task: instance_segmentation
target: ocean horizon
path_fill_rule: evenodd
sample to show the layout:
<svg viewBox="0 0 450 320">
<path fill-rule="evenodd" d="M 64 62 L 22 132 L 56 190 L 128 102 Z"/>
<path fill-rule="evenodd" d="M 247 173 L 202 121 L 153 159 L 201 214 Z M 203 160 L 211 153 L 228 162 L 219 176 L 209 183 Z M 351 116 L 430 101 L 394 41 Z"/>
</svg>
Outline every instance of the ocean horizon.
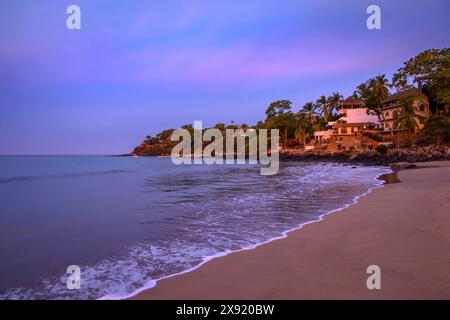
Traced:
<svg viewBox="0 0 450 320">
<path fill-rule="evenodd" d="M 174 165 L 169 158 L 143 157 L 118 157 L 91 155 L 0 156 L 0 257 L 3 263 L 0 267 L 0 299 L 80 299 L 123 298 L 145 288 L 152 287 L 158 280 L 195 269 L 206 261 L 232 252 L 251 248 L 286 236 L 288 232 L 308 223 L 320 220 L 322 216 L 353 204 L 358 198 L 382 184 L 377 178 L 391 170 L 387 168 L 325 163 L 281 162 L 279 174 L 272 176 L 261 176 L 257 165 Z M 78 265 L 81 270 L 81 289 L 69 290 L 66 286 L 67 277 L 66 270 L 69 265 Z"/>
</svg>

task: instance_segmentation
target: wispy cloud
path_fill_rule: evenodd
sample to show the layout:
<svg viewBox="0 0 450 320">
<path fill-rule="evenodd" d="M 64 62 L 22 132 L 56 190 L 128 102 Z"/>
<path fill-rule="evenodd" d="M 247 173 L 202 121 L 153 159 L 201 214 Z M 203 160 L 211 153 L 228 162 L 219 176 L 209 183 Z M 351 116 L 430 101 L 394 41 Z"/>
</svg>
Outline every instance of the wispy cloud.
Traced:
<svg viewBox="0 0 450 320">
<path fill-rule="evenodd" d="M 92 137 L 92 149 L 105 141 L 98 138 L 98 124 L 103 123 L 101 134 L 108 139 L 119 131 L 124 144 L 133 145 L 143 132 L 156 131 L 180 122 L 189 122 L 193 116 L 211 122 L 245 118 L 246 123 L 259 119 L 265 106 L 273 99 L 293 97 L 301 102 L 314 99 L 316 95 L 338 90 L 345 94 L 353 91 L 356 84 L 379 72 L 393 72 L 406 59 L 427 48 L 449 46 L 449 0 L 420 1 L 416 0 L 376 1 L 382 8 L 382 31 L 368 31 L 365 25 L 367 3 L 357 0 L 330 1 L 320 0 L 264 0 L 176 0 L 170 1 L 148 0 L 76 0 L 82 10 L 82 31 L 69 31 L 65 28 L 66 2 L 51 0 L 0 1 L 0 138 L 0 153 L 26 151 L 30 136 L 35 137 L 36 148 L 57 152 L 62 145 L 78 152 L 86 151 L 83 139 L 70 139 L 81 135 Z M 53 136 L 54 132 L 64 132 L 65 138 Z M 114 149 L 116 142 L 111 142 L 107 152 Z M 97 120 L 95 115 L 101 115 L 103 122 Z"/>
</svg>

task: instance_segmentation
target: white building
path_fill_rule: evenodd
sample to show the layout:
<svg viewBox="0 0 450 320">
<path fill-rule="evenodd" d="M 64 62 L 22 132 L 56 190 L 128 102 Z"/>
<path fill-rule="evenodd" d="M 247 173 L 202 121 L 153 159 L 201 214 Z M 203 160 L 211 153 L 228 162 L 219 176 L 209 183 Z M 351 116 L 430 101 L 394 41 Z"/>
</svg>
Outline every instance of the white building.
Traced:
<svg viewBox="0 0 450 320">
<path fill-rule="evenodd" d="M 341 116 L 338 121 L 328 123 L 328 130 L 318 131 L 314 132 L 315 143 L 325 143 L 330 141 L 332 137 L 356 135 L 369 130 L 380 128 L 379 118 L 376 113 L 366 108 L 363 101 L 352 96 L 350 96 L 338 104 L 337 109 L 337 114 Z"/>
<path fill-rule="evenodd" d="M 316 131 L 314 132 L 314 136 L 315 142 L 322 143 L 330 142 L 329 141 L 334 134 L 334 130 L 332 129 L 327 129 L 329 130 Z"/>
<path fill-rule="evenodd" d="M 368 123 L 379 124 L 379 119 L 375 112 L 368 110 L 365 106 L 363 101 L 352 96 L 350 96 L 341 102 L 337 107 L 337 114 L 341 115 L 340 122 L 342 122 L 350 124 L 355 123 L 365 123 L 370 124 Z"/>
</svg>

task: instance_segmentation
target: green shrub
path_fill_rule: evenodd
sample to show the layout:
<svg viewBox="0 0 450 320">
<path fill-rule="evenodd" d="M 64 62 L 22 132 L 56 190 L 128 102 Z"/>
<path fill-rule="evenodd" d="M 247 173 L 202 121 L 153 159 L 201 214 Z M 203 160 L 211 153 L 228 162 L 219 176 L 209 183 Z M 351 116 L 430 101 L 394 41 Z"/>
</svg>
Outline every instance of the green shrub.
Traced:
<svg viewBox="0 0 450 320">
<path fill-rule="evenodd" d="M 376 151 L 381 154 L 384 155 L 387 153 L 388 149 L 385 145 L 379 145 L 376 147 Z"/>
<path fill-rule="evenodd" d="M 372 139 L 376 141 L 377 142 L 381 142 L 383 140 L 382 136 L 378 135 L 373 135 Z"/>
<path fill-rule="evenodd" d="M 433 116 L 425 123 L 425 127 L 422 134 L 422 140 L 427 138 L 431 140 L 435 140 L 435 143 L 450 143 L 450 116 L 441 115 L 439 116 Z"/>
</svg>

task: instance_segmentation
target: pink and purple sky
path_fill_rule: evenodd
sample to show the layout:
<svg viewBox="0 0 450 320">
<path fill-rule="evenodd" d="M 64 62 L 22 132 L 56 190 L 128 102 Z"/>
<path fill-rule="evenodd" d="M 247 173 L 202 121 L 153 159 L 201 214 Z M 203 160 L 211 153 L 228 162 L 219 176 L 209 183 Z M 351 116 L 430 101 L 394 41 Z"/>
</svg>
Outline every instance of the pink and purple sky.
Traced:
<svg viewBox="0 0 450 320">
<path fill-rule="evenodd" d="M 200 120 L 208 127 L 220 122 L 255 123 L 264 118 L 264 111 L 271 101 L 290 98 L 296 111 L 306 102 L 337 91 L 346 96 L 350 95 L 358 84 L 377 74 L 384 73 L 389 77 L 409 58 L 426 49 L 448 47 L 450 43 L 450 2 L 446 0 L 415 1 L 410 0 L 380 1 L 345 0 L 339 1 L 307 0 L 248 0 L 244 1 L 230 0 L 179 1 L 123 0 L 2 0 L 0 4 L 0 154 L 115 154 L 128 152 L 148 134 Z M 382 30 L 368 30 L 366 26 L 366 9 L 371 4 L 380 5 L 382 12 Z M 82 13 L 82 30 L 66 29 L 66 8 L 73 3 L 79 5 Z"/>
</svg>

